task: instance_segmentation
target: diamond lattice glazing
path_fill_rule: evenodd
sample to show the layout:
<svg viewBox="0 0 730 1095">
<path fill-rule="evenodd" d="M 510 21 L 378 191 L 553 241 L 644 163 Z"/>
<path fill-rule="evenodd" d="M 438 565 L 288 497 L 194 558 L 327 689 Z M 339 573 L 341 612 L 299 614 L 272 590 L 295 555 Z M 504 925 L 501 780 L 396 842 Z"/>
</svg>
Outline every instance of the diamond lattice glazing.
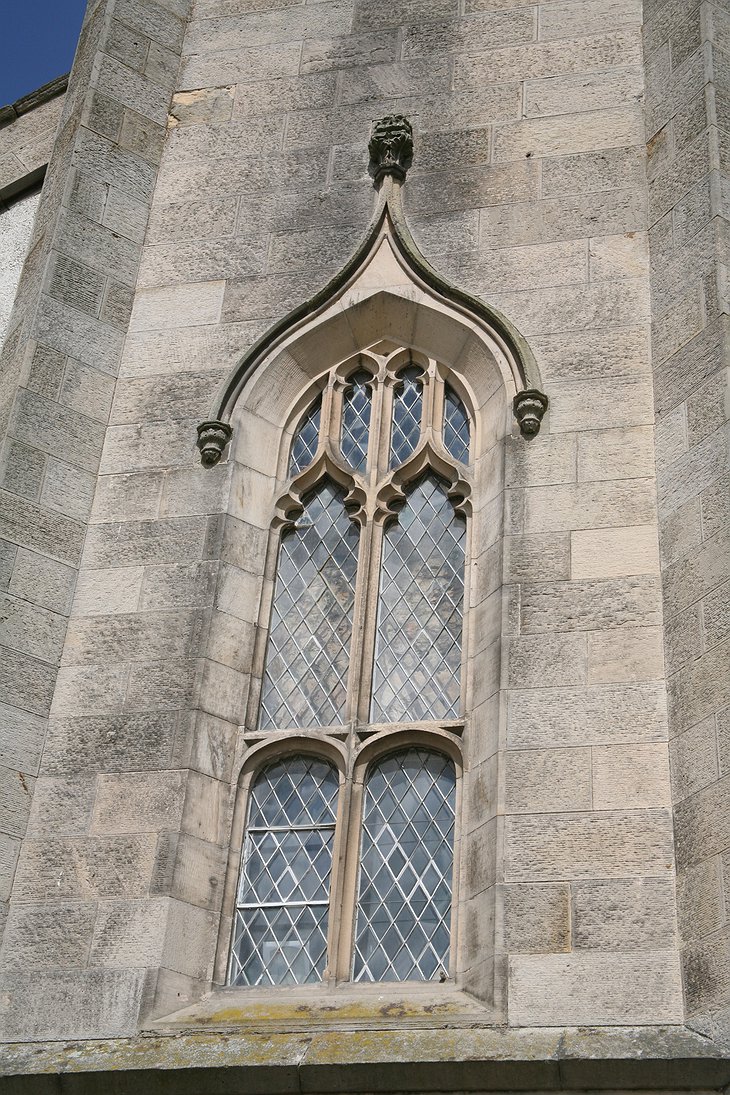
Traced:
<svg viewBox="0 0 730 1095">
<path fill-rule="evenodd" d="M 461 645 L 463 615 L 465 520 L 456 514 L 440 481 L 429 475 L 413 489 L 397 519 L 385 532 L 380 586 L 371 716 L 373 723 L 453 717 L 458 713 L 460 691 Z"/>
<path fill-rule="evenodd" d="M 468 463 L 470 436 L 469 420 L 463 404 L 457 395 L 450 386 L 446 384 L 444 402 L 444 424 L 443 428 L 444 444 L 447 450 L 457 461 Z"/>
<path fill-rule="evenodd" d="M 321 415 L 321 396 L 316 399 L 301 422 L 292 442 L 289 471 L 290 477 L 297 474 L 309 466 L 317 450 Z"/>
<path fill-rule="evenodd" d="M 390 469 L 395 468 L 404 462 L 413 452 L 417 446 L 420 438 L 422 407 L 422 390 L 421 371 L 411 366 L 398 375 L 400 383 L 394 394 L 391 439 Z"/>
<path fill-rule="evenodd" d="M 330 877 L 338 790 L 338 772 L 329 764 L 317 758 L 297 756 L 279 761 L 265 770 L 257 779 L 253 789 L 238 892 L 229 980 L 231 984 L 258 985 L 301 984 L 320 980 L 325 966 Z"/>
<path fill-rule="evenodd" d="M 371 378 L 367 372 L 359 371 L 349 379 L 351 386 L 345 394 L 343 401 L 341 441 L 341 450 L 344 458 L 354 470 L 363 471 L 366 467 L 372 403 Z"/>
<path fill-rule="evenodd" d="M 454 764 L 442 755 L 415 748 L 389 756 L 373 768 L 366 785 L 353 969 L 354 981 L 432 980 L 448 969 L 449 961 L 455 790 Z"/>
<path fill-rule="evenodd" d="M 264 675 L 259 725 L 261 729 L 320 726 L 342 723 L 344 718 L 359 538 L 359 530 L 349 519 L 344 508 L 344 493 L 326 479 L 306 504 L 304 512 L 293 528 L 282 536 Z"/>
</svg>

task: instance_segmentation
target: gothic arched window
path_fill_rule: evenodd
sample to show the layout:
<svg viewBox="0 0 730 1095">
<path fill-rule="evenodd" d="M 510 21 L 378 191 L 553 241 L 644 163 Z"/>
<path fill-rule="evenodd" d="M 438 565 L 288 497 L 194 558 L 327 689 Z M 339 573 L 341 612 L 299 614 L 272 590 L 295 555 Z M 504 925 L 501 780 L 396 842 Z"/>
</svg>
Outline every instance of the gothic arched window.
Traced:
<svg viewBox="0 0 730 1095">
<path fill-rule="evenodd" d="M 255 733 L 265 749 L 292 748 L 294 739 L 308 734 L 307 754 L 283 754 L 260 770 L 251 787 L 234 922 L 229 978 L 231 984 L 300 984 L 323 979 L 382 981 L 446 979 L 450 966 L 458 741 L 463 722 L 462 675 L 471 423 L 465 403 L 438 362 L 402 348 L 393 352 L 367 352 L 332 370 L 296 425 L 286 460 L 289 487 L 277 506 L 277 556 Z M 343 758 L 339 774 L 329 760 L 312 758 L 318 739 L 336 744 Z M 337 817 L 338 791 L 345 788 L 344 809 Z"/>
</svg>

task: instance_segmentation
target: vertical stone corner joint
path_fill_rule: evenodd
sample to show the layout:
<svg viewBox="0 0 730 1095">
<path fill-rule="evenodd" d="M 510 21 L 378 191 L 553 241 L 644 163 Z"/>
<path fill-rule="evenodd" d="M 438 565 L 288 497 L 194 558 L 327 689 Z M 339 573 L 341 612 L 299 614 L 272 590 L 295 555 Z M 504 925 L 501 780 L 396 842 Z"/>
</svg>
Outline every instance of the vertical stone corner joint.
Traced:
<svg viewBox="0 0 730 1095">
<path fill-rule="evenodd" d="M 411 165 L 413 156 L 413 133 L 411 123 L 402 115 L 388 115 L 374 123 L 368 148 L 370 156 L 369 170 L 377 187 L 388 174 L 400 182 L 405 180 L 406 174 Z"/>
<path fill-rule="evenodd" d="M 199 424 L 197 428 L 197 446 L 201 454 L 201 461 L 204 467 L 213 467 L 219 462 L 232 435 L 232 427 L 227 423 L 215 420 L 210 420 Z"/>
<path fill-rule="evenodd" d="M 513 402 L 514 415 L 517 420 L 522 435 L 527 437 L 536 435 L 540 429 L 541 421 L 548 406 L 548 397 L 537 389 L 524 389 L 515 396 Z"/>
</svg>

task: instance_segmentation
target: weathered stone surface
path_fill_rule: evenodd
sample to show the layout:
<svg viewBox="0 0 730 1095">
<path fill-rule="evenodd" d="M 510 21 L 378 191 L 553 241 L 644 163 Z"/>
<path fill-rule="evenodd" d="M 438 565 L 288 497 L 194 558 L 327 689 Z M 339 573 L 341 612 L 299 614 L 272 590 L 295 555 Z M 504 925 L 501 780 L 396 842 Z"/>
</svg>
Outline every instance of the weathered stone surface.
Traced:
<svg viewBox="0 0 730 1095">
<path fill-rule="evenodd" d="M 92 903 L 58 903 L 51 904 L 15 905 L 11 907 L 4 933 L 1 955 L 4 969 L 24 971 L 62 968 L 79 970 L 85 966 L 94 925 L 96 906 Z"/>
<path fill-rule="evenodd" d="M 0 1031 L 6 1041 L 85 1038 L 130 1036 L 136 1030 L 143 986 L 144 971 L 140 969 L 125 970 L 40 971 L 30 982 L 24 971 L 8 973 L 2 979 L 2 1002 L 0 1006 Z"/>
<path fill-rule="evenodd" d="M 649 627 L 660 623 L 660 588 L 657 579 L 649 576 L 624 577 L 581 581 L 533 583 L 521 592 L 520 607 L 520 627 L 523 633 L 542 633 L 572 631 L 594 631 L 600 629 L 636 626 Z"/>
<path fill-rule="evenodd" d="M 664 675 L 664 665 L 661 628 L 657 627 L 642 627 L 634 629 L 624 628 L 600 632 L 591 632 L 588 637 L 587 658 L 587 678 L 590 684 L 631 681 L 661 680 Z"/>
<path fill-rule="evenodd" d="M 572 749 L 529 750 L 513 751 L 505 753 L 505 811 L 510 814 L 553 812 L 561 810 L 586 810 L 591 808 L 591 750 L 587 748 Z"/>
<path fill-rule="evenodd" d="M 100 775 L 97 784 L 97 791 L 91 828 L 92 832 L 100 835 L 130 833 L 155 832 L 167 829 L 175 829 L 179 826 L 182 815 L 185 781 L 184 772 L 166 772 Z"/>
<path fill-rule="evenodd" d="M 586 529 L 571 533 L 571 576 L 576 579 L 593 578 L 609 578 L 622 575 L 655 575 L 659 569 L 658 547 L 656 527 L 649 523 L 620 528 Z"/>
<path fill-rule="evenodd" d="M 102 837 L 68 840 L 47 837 L 40 841 L 25 841 L 23 856 L 18 866 L 15 888 L 19 899 L 35 901 L 44 900 L 52 893 L 59 899 L 78 899 L 104 897 L 114 898 L 144 896 L 148 887 L 154 860 L 156 840 L 153 834 L 111 837 Z"/>
<path fill-rule="evenodd" d="M 547 1025 L 551 1023 L 574 1025 L 597 1022 L 603 1025 L 625 1025 L 651 1016 L 651 1021 L 662 1023 L 678 1022 L 682 1014 L 682 998 L 678 962 L 674 955 L 606 955 L 573 954 L 567 955 L 514 956 L 510 960 L 510 1020 L 517 1026 Z"/>
<path fill-rule="evenodd" d="M 502 908 L 504 949 L 509 952 L 536 953 L 552 953 L 570 950 L 570 887 L 566 885 L 520 884 L 499 886 Z"/>
<path fill-rule="evenodd" d="M 505 876 L 507 881 L 557 881 L 569 879 L 637 877 L 661 873 L 670 869 L 673 859 L 671 813 L 665 810 L 652 809 L 634 812 L 626 811 L 558 813 L 505 818 Z"/>
<path fill-rule="evenodd" d="M 592 803 L 594 810 L 644 809 L 671 806 L 667 745 L 661 744 L 647 744 L 638 746 L 618 745 L 607 747 L 594 747 L 591 752 L 593 794 Z"/>
<path fill-rule="evenodd" d="M 660 683 L 594 686 L 583 689 L 558 688 L 540 690 L 540 722 L 534 719 L 535 696 L 531 690 L 512 691 L 509 698 L 508 719 L 508 743 L 513 748 L 549 748 L 580 745 L 663 741 L 667 738 L 665 690 Z"/>
<path fill-rule="evenodd" d="M 675 897 L 673 880 L 669 878 L 648 878 L 639 880 L 624 880 L 575 882 L 571 884 L 573 945 L 576 950 L 658 951 L 674 949 L 676 939 Z"/>
</svg>

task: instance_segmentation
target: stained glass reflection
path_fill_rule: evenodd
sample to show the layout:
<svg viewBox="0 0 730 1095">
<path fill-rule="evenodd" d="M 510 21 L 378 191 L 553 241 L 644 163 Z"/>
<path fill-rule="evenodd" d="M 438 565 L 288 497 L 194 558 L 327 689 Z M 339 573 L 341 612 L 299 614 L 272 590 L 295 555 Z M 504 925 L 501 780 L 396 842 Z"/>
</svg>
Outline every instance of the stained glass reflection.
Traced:
<svg viewBox="0 0 730 1095">
<path fill-rule="evenodd" d="M 387 757 L 372 769 L 366 784 L 358 897 L 353 979 L 357 981 L 430 980 L 448 972 L 449 958 L 455 800 L 455 770 L 449 758 L 423 749 L 414 748 Z"/>
<path fill-rule="evenodd" d="M 295 475 L 309 466 L 317 450 L 321 415 L 321 394 L 307 412 L 299 426 L 293 440 L 290 457 L 289 476 Z"/>
<path fill-rule="evenodd" d="M 413 453 L 419 442 L 422 412 L 422 373 L 418 368 L 410 367 L 399 374 L 399 384 L 394 393 L 391 444 L 390 469 L 400 465 Z"/>
<path fill-rule="evenodd" d="M 284 759 L 267 768 L 257 779 L 253 788 L 238 891 L 229 983 L 240 985 L 272 985 L 301 984 L 321 980 L 325 962 L 330 880 L 338 788 L 338 772 L 329 764 L 317 758 L 297 756 Z"/>
<path fill-rule="evenodd" d="M 347 517 L 344 507 L 344 492 L 326 479 L 309 501 L 293 529 L 284 534 L 281 542 L 262 692 L 260 729 L 320 726 L 342 723 L 344 717 L 359 537 L 359 530 Z"/>
<path fill-rule="evenodd" d="M 443 438 L 446 449 L 458 461 L 467 463 L 468 459 L 470 439 L 469 419 L 463 404 L 457 394 L 449 385 L 445 385 Z"/>
<path fill-rule="evenodd" d="M 370 375 L 363 370 L 356 373 L 349 380 L 349 387 L 343 398 L 341 441 L 342 455 L 354 470 L 363 471 L 366 466 L 370 424 L 372 395 Z"/>
<path fill-rule="evenodd" d="M 413 489 L 397 519 L 385 532 L 380 584 L 371 717 L 376 722 L 456 717 L 459 706 L 465 551 L 465 520 L 456 514 L 440 481 L 430 474 Z"/>
</svg>

